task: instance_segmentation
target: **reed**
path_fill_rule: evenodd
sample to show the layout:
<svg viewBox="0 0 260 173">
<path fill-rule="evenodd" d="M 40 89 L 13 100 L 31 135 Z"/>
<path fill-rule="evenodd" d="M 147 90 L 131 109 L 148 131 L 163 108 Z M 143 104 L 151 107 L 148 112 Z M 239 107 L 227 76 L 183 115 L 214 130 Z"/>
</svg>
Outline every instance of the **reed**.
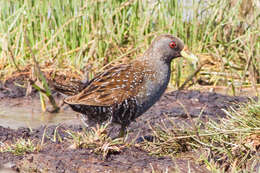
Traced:
<svg viewBox="0 0 260 173">
<path fill-rule="evenodd" d="M 144 1 L 132 0 L 128 1 L 102 0 L 95 1 L 75 0 L 50 0 L 42 1 L 26 0 L 12 1 L 0 1 L 0 68 L 1 80 L 11 75 L 17 70 L 17 66 L 22 69 L 33 64 L 32 56 L 25 42 L 25 31 L 40 67 L 47 70 L 51 69 L 65 71 L 69 71 L 83 75 L 82 69 L 87 68 L 90 73 L 90 78 L 105 65 L 119 61 L 125 58 L 133 59 L 141 54 L 148 46 L 154 36 L 163 33 L 170 33 L 183 39 L 193 53 L 197 53 L 201 60 L 208 59 L 216 64 L 205 66 L 197 77 L 204 80 L 207 75 L 209 84 L 212 80 L 215 85 L 232 85 L 239 86 L 245 84 L 256 85 L 259 81 L 259 55 L 260 47 L 259 14 L 257 10 L 256 1 L 250 1 L 251 5 L 244 9 L 244 0 L 228 1 L 194 1 L 191 6 L 176 1 Z M 171 64 L 175 70 L 173 74 L 171 84 L 178 86 L 195 70 L 193 66 L 185 64 L 181 59 Z M 212 72 L 222 72 L 227 75 L 212 75 Z M 187 15 L 188 8 L 193 15 Z"/>
</svg>

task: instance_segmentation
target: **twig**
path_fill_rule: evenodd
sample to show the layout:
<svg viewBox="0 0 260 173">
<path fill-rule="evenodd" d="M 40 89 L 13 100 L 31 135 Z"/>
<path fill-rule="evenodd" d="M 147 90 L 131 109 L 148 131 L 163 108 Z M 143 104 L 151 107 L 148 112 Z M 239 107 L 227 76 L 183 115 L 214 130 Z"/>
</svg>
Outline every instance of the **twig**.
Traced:
<svg viewBox="0 0 260 173">
<path fill-rule="evenodd" d="M 202 67 L 206 64 L 206 62 L 204 63 L 199 65 L 195 72 L 190 75 L 185 81 L 178 89 L 179 90 L 183 90 L 184 88 L 191 79 L 192 81 L 192 78 L 196 76 L 200 71 Z"/>
<path fill-rule="evenodd" d="M 46 89 L 43 89 L 37 85 L 36 85 L 34 81 L 30 80 L 29 80 L 32 86 L 39 91 L 45 94 L 48 98 L 53 108 L 53 109 L 48 112 L 55 113 L 57 113 L 60 109 L 57 105 L 54 98 L 53 97 L 50 90 L 49 89 L 47 81 L 45 76 L 41 70 L 34 54 L 30 46 L 29 45 L 29 41 L 26 35 L 26 32 L 24 32 L 26 44 L 29 50 L 33 60 L 35 69 L 36 69 L 36 77 L 41 79 L 42 83 L 43 81 L 43 87 Z"/>
<path fill-rule="evenodd" d="M 12 61 L 14 65 L 18 72 L 22 72 L 21 71 L 16 63 L 13 53 L 8 45 L 8 50 L 11 56 Z"/>
</svg>

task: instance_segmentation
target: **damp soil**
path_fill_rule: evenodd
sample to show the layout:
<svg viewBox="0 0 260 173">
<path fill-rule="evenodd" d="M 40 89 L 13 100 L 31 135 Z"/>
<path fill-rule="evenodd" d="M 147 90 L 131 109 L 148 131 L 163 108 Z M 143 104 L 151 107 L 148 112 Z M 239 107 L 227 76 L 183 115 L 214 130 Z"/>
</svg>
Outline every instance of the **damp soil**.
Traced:
<svg viewBox="0 0 260 173">
<path fill-rule="evenodd" d="M 183 172 L 210 172 L 205 166 L 198 163 L 190 157 L 178 157 L 174 158 L 153 156 L 135 145 L 123 149 L 118 152 L 111 153 L 104 158 L 99 154 L 93 152 L 93 149 L 76 149 L 71 147 L 71 143 L 66 139 L 70 138 L 68 130 L 77 132 L 83 130 L 82 124 L 75 122 L 76 113 L 72 112 L 68 107 L 64 107 L 63 112 L 70 111 L 71 120 L 65 121 L 70 123 L 59 122 L 59 119 L 56 123 L 41 125 L 39 123 L 39 127 L 29 128 L 27 126 L 14 128 L 9 124 L 0 124 L 0 146 L 4 143 L 13 143 L 21 138 L 31 140 L 35 143 L 40 143 L 43 139 L 45 133 L 44 144 L 40 151 L 29 153 L 18 156 L 8 152 L 0 153 L 0 171 L 5 172 L 10 167 L 8 171 L 19 172 L 172 172 L 176 171 Z M 230 107 L 237 108 L 239 103 L 247 103 L 250 99 L 246 97 L 234 97 L 210 92 L 188 91 L 179 91 L 169 92 L 163 95 L 161 99 L 150 109 L 129 126 L 129 141 L 136 139 L 142 136 L 151 136 L 152 132 L 151 128 L 162 125 L 170 127 L 173 123 L 189 126 L 190 118 L 199 118 L 206 121 L 210 118 L 215 119 L 224 118 L 225 116 L 223 109 L 229 109 Z M 38 98 L 37 92 L 33 91 L 30 95 L 26 97 L 26 90 L 17 85 L 17 81 L 8 81 L 4 84 L 0 84 L 0 102 L 12 101 L 12 99 L 16 99 L 16 102 L 27 100 L 26 106 Z M 62 99 L 62 96 L 57 96 L 56 99 Z M 111 132 L 117 131 L 116 127 Z M 58 133 L 59 141 L 57 138 Z"/>
</svg>

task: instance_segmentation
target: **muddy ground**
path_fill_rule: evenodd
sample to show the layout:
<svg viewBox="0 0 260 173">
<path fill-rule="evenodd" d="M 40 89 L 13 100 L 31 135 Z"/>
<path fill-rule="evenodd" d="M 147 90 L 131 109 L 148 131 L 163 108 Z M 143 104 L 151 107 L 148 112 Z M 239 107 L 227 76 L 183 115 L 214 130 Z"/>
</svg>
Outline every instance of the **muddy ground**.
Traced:
<svg viewBox="0 0 260 173">
<path fill-rule="evenodd" d="M 4 143 L 11 143 L 20 138 L 31 139 L 36 143 L 41 141 L 43 133 L 50 137 L 44 139 L 44 145 L 39 152 L 28 153 L 20 156 L 17 156 L 8 152 L 0 153 L 0 172 L 6 172 L 6 167 L 11 168 L 7 171 L 24 172 L 154 172 L 171 172 L 175 171 L 184 172 L 192 171 L 190 172 L 210 172 L 205 165 L 198 163 L 190 157 L 179 157 L 173 158 L 152 156 L 135 145 L 129 148 L 125 148 L 118 152 L 110 153 L 105 159 L 100 155 L 95 153 L 90 149 L 72 149 L 71 144 L 65 140 L 69 138 L 67 130 L 80 131 L 84 129 L 79 125 L 71 125 L 61 124 L 57 129 L 57 125 L 47 126 L 42 126 L 36 129 L 31 130 L 25 127 L 16 129 L 12 129 L 0 126 L 0 145 Z M 170 127 L 169 119 L 179 124 L 185 124 L 189 127 L 189 117 L 187 113 L 193 118 L 200 118 L 205 121 L 209 118 L 216 119 L 226 117 L 222 109 L 228 109 L 230 106 L 237 107 L 238 103 L 246 103 L 249 99 L 245 97 L 233 97 L 210 92 L 190 91 L 173 91 L 165 94 L 152 108 L 130 125 L 129 130 L 129 141 L 139 137 L 153 135 L 149 126 L 155 127 L 163 123 Z M 11 82 L 0 85 L 0 99 L 11 99 L 17 97 L 24 97 L 26 90 L 16 86 Z M 53 141 L 55 130 L 56 129 L 63 142 L 59 142 L 59 140 Z M 38 97 L 35 91 L 25 99 Z M 199 157 L 195 153 L 193 157 Z M 70 108 L 64 107 L 65 111 Z"/>
</svg>

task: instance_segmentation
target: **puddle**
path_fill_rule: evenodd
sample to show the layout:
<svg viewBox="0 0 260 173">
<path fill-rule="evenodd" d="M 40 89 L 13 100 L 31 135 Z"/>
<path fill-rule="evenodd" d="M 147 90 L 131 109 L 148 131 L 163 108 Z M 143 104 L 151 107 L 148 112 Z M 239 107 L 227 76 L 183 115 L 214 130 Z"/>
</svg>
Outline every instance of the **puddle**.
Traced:
<svg viewBox="0 0 260 173">
<path fill-rule="evenodd" d="M 53 114 L 55 113 L 42 112 L 40 102 L 40 100 L 36 98 L 32 99 L 27 99 L 21 98 L 11 99 L 5 98 L 7 99 L 2 99 L 0 102 L 0 126 L 7 127 L 9 127 L 13 129 L 16 129 L 20 127 L 25 127 L 36 128 L 41 126 L 42 125 L 53 125 L 62 123 L 69 124 L 77 124 L 81 122 L 76 118 L 76 113 L 67 107 L 67 109 L 66 110 L 62 110 L 58 113 Z"/>
</svg>

